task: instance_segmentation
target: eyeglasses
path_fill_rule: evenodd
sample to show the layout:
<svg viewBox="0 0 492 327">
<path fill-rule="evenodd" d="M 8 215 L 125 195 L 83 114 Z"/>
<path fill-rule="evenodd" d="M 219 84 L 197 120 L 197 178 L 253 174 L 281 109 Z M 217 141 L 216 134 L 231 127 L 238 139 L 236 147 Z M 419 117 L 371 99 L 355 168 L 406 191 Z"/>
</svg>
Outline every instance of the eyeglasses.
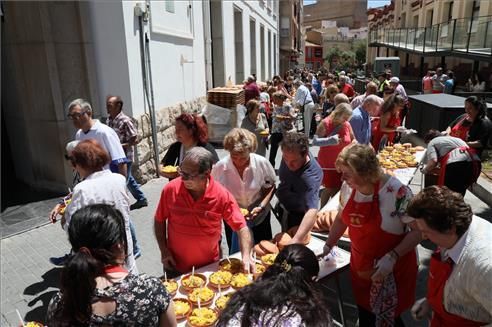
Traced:
<svg viewBox="0 0 492 327">
<path fill-rule="evenodd" d="M 182 177 L 183 180 L 189 180 L 194 179 L 200 176 L 203 176 L 203 174 L 190 174 L 183 171 L 182 171 L 180 167 L 178 167 L 177 170 L 178 174 Z"/>
<path fill-rule="evenodd" d="M 82 116 L 88 112 L 86 111 L 82 111 L 84 112 L 76 112 L 70 113 L 67 115 L 68 119 L 74 120 L 72 119 L 78 119 Z"/>
</svg>

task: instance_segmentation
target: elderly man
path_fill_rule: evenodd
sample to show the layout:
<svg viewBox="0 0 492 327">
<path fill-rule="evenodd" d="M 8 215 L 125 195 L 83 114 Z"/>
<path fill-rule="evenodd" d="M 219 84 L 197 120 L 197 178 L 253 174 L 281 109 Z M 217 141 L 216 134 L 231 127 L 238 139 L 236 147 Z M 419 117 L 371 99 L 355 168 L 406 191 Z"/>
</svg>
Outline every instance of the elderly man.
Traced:
<svg viewBox="0 0 492 327">
<path fill-rule="evenodd" d="M 411 310 L 415 320 L 430 319 L 430 326 L 490 326 L 492 322 L 492 292 L 491 288 L 492 272 L 492 244 L 490 238 L 492 234 L 492 223 L 473 215 L 470 205 L 466 203 L 461 195 L 452 191 L 446 187 L 431 186 L 426 188 L 412 199 L 407 209 L 408 214 L 416 219 L 417 225 L 424 237 L 436 244 L 438 248 L 431 257 L 426 298 L 417 301 Z"/>
<path fill-rule="evenodd" d="M 363 144 L 370 144 L 371 136 L 371 116 L 376 116 L 375 112 L 376 113 L 384 101 L 376 95 L 369 95 L 363 101 L 362 105 L 353 110 L 352 115 L 350 122 L 356 139 L 358 143 Z"/>
<path fill-rule="evenodd" d="M 256 83 L 256 80 L 254 76 L 250 75 L 245 82 L 244 88 L 245 96 L 245 103 L 252 99 L 259 100 L 260 96 L 260 91 Z"/>
<path fill-rule="evenodd" d="M 398 77 L 392 77 L 389 82 L 392 89 L 394 89 L 394 92 L 399 95 L 402 96 L 406 103 L 408 101 L 408 97 L 406 92 L 405 89 L 401 83 L 400 85 L 400 81 Z"/>
<path fill-rule="evenodd" d="M 111 128 L 92 118 L 93 111 L 89 102 L 83 99 L 76 99 L 71 102 L 68 107 L 68 118 L 72 120 L 74 127 L 78 129 L 75 136 L 76 140 L 80 141 L 88 139 L 94 139 L 99 142 L 102 147 L 110 154 L 111 160 L 110 166 L 111 171 L 119 173 L 125 176 L 127 175 L 126 155 L 115 131 Z"/>
<path fill-rule="evenodd" d="M 298 79 L 293 82 L 297 89 L 296 94 L 294 100 L 294 104 L 298 107 L 300 107 L 303 114 L 303 123 L 304 133 L 309 137 L 311 122 L 312 117 L 315 106 L 310 92 L 308 88 L 302 83 L 300 79 Z"/>
<path fill-rule="evenodd" d="M 285 134 L 281 144 L 282 155 L 282 159 L 279 171 L 279 177 L 280 183 L 276 194 L 280 205 L 282 230 L 284 231 L 295 226 L 300 226 L 292 239 L 291 243 L 302 243 L 307 235 L 311 230 L 315 222 L 319 204 L 319 191 L 323 175 L 322 170 L 317 161 L 309 151 L 309 145 L 307 136 L 296 132 L 289 132 Z"/>
<path fill-rule="evenodd" d="M 78 129 L 75 136 L 76 140 L 80 141 L 88 139 L 94 139 L 109 153 L 111 160 L 109 167 L 105 167 L 105 170 L 109 168 L 112 172 L 119 173 L 126 177 L 127 175 L 127 158 L 116 132 L 110 127 L 101 123 L 100 121 L 92 118 L 92 108 L 89 102 L 83 99 L 76 99 L 69 104 L 68 109 L 69 113 L 68 118 L 72 120 L 74 127 Z M 130 228 L 132 235 L 135 258 L 141 257 L 140 248 L 137 241 L 135 227 L 130 218 Z"/>
<path fill-rule="evenodd" d="M 432 76 L 431 81 L 432 79 L 432 93 L 435 94 L 443 93 L 444 88 L 444 84 L 447 79 L 447 75 L 443 74 L 443 68 L 439 66 L 436 70 L 436 74 Z"/>
<path fill-rule="evenodd" d="M 366 86 L 366 92 L 363 94 L 355 97 L 350 103 L 350 104 L 353 110 L 354 109 L 360 106 L 363 102 L 365 98 L 369 95 L 373 94 L 377 94 L 377 88 L 378 90 L 377 84 L 373 82 L 369 82 Z"/>
<path fill-rule="evenodd" d="M 178 170 L 180 177 L 172 180 L 164 188 L 155 215 L 155 222 L 154 229 L 160 252 L 164 270 L 172 275 L 189 271 L 194 267 L 202 267 L 219 259 L 219 242 L 221 235 L 223 219 L 238 234 L 243 263 L 246 268 L 254 263 L 250 261 L 250 252 L 252 244 L 251 236 L 245 220 L 233 195 L 211 177 L 213 158 L 210 152 L 200 147 L 194 147 L 186 153 Z"/>
<path fill-rule="evenodd" d="M 127 186 L 130 192 L 137 202 L 130 206 L 130 210 L 138 209 L 147 206 L 148 202 L 144 194 L 141 190 L 139 185 L 132 175 L 131 168 L 134 158 L 133 146 L 137 143 L 137 131 L 131 118 L 122 112 L 123 102 L 121 98 L 122 97 L 109 95 L 106 101 L 106 106 L 109 117 L 107 119 L 107 125 L 115 131 L 119 138 L 121 144 L 126 153 L 127 163 Z"/>
</svg>

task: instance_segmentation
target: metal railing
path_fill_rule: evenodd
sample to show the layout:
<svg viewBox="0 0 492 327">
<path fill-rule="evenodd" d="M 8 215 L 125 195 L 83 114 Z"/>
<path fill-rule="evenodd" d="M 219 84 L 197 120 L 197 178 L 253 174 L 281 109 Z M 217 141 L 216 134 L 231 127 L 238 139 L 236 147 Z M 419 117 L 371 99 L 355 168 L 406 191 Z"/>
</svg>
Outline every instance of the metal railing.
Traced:
<svg viewBox="0 0 492 327">
<path fill-rule="evenodd" d="M 410 28 L 400 28 L 394 29 L 380 28 L 369 30 L 369 47 L 372 44 L 379 44 L 425 53 L 449 52 L 450 51 L 480 55 L 492 56 L 492 16 L 482 16 L 473 18 L 471 17 L 452 20 L 428 27 Z"/>
</svg>

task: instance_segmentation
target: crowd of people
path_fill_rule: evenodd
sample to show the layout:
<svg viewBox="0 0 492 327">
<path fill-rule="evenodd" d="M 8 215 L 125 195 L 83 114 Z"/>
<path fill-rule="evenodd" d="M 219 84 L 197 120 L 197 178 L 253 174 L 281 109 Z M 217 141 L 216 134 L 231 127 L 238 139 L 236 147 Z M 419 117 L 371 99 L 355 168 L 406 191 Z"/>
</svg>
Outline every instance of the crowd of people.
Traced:
<svg viewBox="0 0 492 327">
<path fill-rule="evenodd" d="M 331 253 L 347 229 L 351 244 L 350 275 L 360 326 L 403 326 L 402 313 L 410 308 L 415 320 L 430 319 L 432 326 L 476 326 L 492 323 L 490 282 L 492 271 L 491 242 L 492 224 L 473 215 L 463 196 L 480 171 L 480 155 L 490 139 L 491 125 L 485 113 L 485 104 L 475 97 L 465 99 L 465 114 L 457 118 L 446 131 L 431 130 L 425 138 L 428 147 L 425 173 L 439 169 L 439 185 L 426 188 L 414 196 L 408 186 L 382 168 L 376 154 L 387 145 L 398 142 L 407 131 L 403 124 L 409 106 L 406 91 L 398 78 L 385 72 L 366 84 L 365 94 L 356 94 L 351 75 L 330 73 L 325 76 L 305 70 L 292 70 L 265 83 L 257 83 L 253 75 L 244 82 L 246 114 L 240 128 L 229 130 L 222 143 L 227 155 L 220 159 L 208 139 L 208 128 L 205 120 L 197 113 L 183 113 L 175 119 L 176 142 L 170 146 L 161 162 L 160 175 L 168 179 L 155 210 L 154 230 L 163 270 L 170 279 L 219 260 L 224 255 L 220 246 L 223 228 L 230 255 L 239 251 L 245 271 L 256 271 L 251 248 L 262 241 L 272 239 L 272 217 L 276 217 L 283 232 L 295 228 L 295 232 L 273 263 L 257 281 L 236 292 L 219 317 L 218 326 L 332 326 L 332 318 L 315 280 L 319 272 L 318 258 L 305 245 L 319 212 L 334 195 L 339 194 L 339 207 L 323 250 L 323 256 Z M 71 249 L 59 264 L 64 264 L 60 291 L 50 302 L 47 321 L 49 326 L 105 325 L 176 326 L 172 300 L 159 279 L 139 274 L 136 259 L 141 255 L 130 211 L 149 204 L 131 174 L 132 146 L 137 143 L 135 124 L 122 112 L 123 102 L 119 96 L 108 96 L 108 125 L 93 119 L 91 105 L 83 99 L 74 100 L 68 107 L 68 116 L 78 130 L 74 142 L 67 149 L 67 157 L 80 181 L 74 186 L 70 203 L 58 204 L 49 215 L 54 223 L 60 215 L 63 229 L 68 233 Z M 416 247 L 425 238 L 437 244 L 436 254 L 432 255 L 427 297 L 415 301 L 418 266 Z M 321 147 L 316 158 L 310 150 L 313 145 Z M 131 206 L 127 190 L 136 198 Z M 280 148 L 281 163 L 275 162 Z M 271 203 L 274 195 L 278 201 L 275 207 Z"/>
</svg>

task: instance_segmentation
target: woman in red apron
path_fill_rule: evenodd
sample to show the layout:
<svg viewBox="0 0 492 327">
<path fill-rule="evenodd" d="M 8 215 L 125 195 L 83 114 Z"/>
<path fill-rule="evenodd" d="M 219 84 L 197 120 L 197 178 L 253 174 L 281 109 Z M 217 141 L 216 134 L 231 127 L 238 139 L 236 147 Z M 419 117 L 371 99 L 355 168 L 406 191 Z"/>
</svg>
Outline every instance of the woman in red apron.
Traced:
<svg viewBox="0 0 492 327">
<path fill-rule="evenodd" d="M 427 163 L 423 171 L 425 173 L 431 172 L 439 165 L 439 172 L 437 185 L 441 186 L 445 185 L 454 191 L 460 193 L 464 196 L 468 187 L 477 181 L 481 171 L 481 164 L 480 159 L 476 153 L 475 149 L 469 147 L 463 140 L 456 137 L 442 135 L 439 131 L 432 129 L 425 135 L 424 140 L 427 144 Z"/>
<path fill-rule="evenodd" d="M 415 320 L 430 318 L 430 327 L 468 327 L 489 325 L 492 321 L 490 286 L 490 277 L 491 265 L 489 257 L 491 249 L 489 237 L 492 232 L 492 225 L 486 220 L 473 216 L 471 208 L 460 195 L 445 187 L 431 186 L 426 188 L 413 198 L 407 209 L 409 215 L 416 218 L 416 222 L 424 237 L 436 244 L 439 248 L 431 255 L 426 298 L 417 301 L 412 308 L 412 314 Z"/>
<path fill-rule="evenodd" d="M 404 99 L 400 95 L 394 94 L 389 98 L 385 101 L 382 107 L 382 112 L 381 116 L 379 120 L 379 124 L 377 124 L 372 132 L 372 139 L 371 143 L 376 151 L 378 151 L 382 139 L 386 135 L 388 143 L 394 143 L 396 132 L 397 127 L 401 126 L 401 121 L 400 112 L 403 108 L 405 103 Z"/>
<path fill-rule="evenodd" d="M 470 96 L 465 101 L 465 113 L 454 120 L 446 130 L 445 134 L 459 138 L 466 142 L 468 146 L 476 150 L 480 157 L 483 150 L 489 142 L 492 132 L 492 124 L 487 116 L 487 107 L 486 103 L 475 96 Z"/>
<path fill-rule="evenodd" d="M 411 306 L 415 292 L 417 273 L 417 263 L 415 247 L 422 240 L 413 221 L 409 225 L 415 227 L 408 233 L 404 222 L 398 221 L 400 233 L 389 232 L 382 226 L 394 223 L 399 219 L 399 213 L 404 214 L 409 192 L 401 196 L 408 189 L 395 178 L 381 173 L 380 167 L 373 150 L 368 145 L 354 144 L 343 149 L 336 162 L 337 167 L 342 173 L 342 178 L 347 185 L 353 189 L 345 206 L 334 222 L 326 245 L 325 252 L 335 245 L 348 226 L 351 243 L 351 271 L 352 287 L 359 312 L 359 326 L 397 326 L 402 325 L 400 314 Z M 384 218 L 381 212 L 382 200 L 380 194 L 384 194 L 384 201 L 395 201 L 383 204 L 387 208 L 395 208 L 391 216 L 385 213 Z M 356 200 L 356 192 L 368 196 L 372 194 L 372 200 L 360 202 Z M 387 193 L 395 192 L 396 196 L 391 198 Z"/>
</svg>

